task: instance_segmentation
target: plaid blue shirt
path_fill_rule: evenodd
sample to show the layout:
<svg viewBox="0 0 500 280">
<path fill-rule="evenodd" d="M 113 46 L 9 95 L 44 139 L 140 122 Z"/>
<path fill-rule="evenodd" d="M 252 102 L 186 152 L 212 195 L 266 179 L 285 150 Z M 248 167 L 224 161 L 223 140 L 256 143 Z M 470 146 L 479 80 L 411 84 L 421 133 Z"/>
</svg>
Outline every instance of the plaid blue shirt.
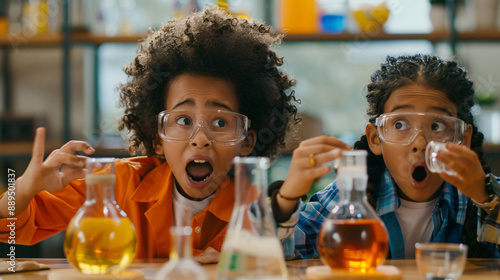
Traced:
<svg viewBox="0 0 500 280">
<path fill-rule="evenodd" d="M 316 247 L 318 234 L 322 223 L 337 203 L 338 199 L 338 190 L 335 180 L 323 190 L 313 195 L 308 202 L 302 207 L 297 227 L 295 228 L 293 242 L 282 242 L 289 247 L 294 242 L 295 250 L 285 247 L 285 253 L 287 257 L 302 258 L 318 257 L 318 252 Z M 449 184 L 445 183 L 440 197 L 432 214 L 434 229 L 430 242 L 465 243 L 463 235 L 463 228 L 469 198 L 462 194 L 454 187 Z M 388 170 L 386 169 L 377 188 L 377 194 L 376 211 L 385 224 L 389 237 L 390 252 L 388 257 L 394 259 L 401 259 L 405 257 L 404 242 L 402 232 L 394 211 L 399 208 L 400 202 L 394 182 Z M 488 247 L 491 251 L 491 257 L 500 257 L 494 243 L 489 243 Z M 480 233 L 484 221 L 479 214 L 478 219 L 478 228 Z M 500 230 L 500 221 L 496 222 L 496 227 Z M 495 191 L 500 190 L 496 181 Z M 496 221 L 496 219 L 487 219 Z"/>
</svg>

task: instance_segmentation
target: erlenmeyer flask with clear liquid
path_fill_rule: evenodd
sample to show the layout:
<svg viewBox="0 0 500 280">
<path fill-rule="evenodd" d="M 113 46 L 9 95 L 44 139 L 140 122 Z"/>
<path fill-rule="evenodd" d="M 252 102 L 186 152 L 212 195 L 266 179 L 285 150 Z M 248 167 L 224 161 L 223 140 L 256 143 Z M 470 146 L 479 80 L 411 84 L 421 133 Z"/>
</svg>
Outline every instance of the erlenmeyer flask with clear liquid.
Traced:
<svg viewBox="0 0 500 280">
<path fill-rule="evenodd" d="M 192 228 L 188 226 L 172 226 L 170 230 L 171 245 L 169 257 L 169 261 L 159 270 L 155 277 L 155 280 L 207 280 L 209 279 L 204 269 L 196 262 L 192 258 L 192 241 L 191 236 L 192 232 Z"/>
<path fill-rule="evenodd" d="M 284 279 L 288 278 L 282 246 L 277 236 L 275 222 L 270 209 L 266 202 L 267 190 L 267 170 L 270 165 L 269 159 L 264 157 L 237 157 L 233 160 L 235 171 L 235 203 L 222 249 L 220 262 L 217 269 L 217 279 Z"/>
<path fill-rule="evenodd" d="M 64 250 L 68 261 L 84 274 L 107 274 L 120 272 L 132 262 L 136 253 L 137 239 L 134 227 L 130 220 L 117 204 L 114 198 L 114 185 L 116 178 L 114 171 L 114 158 L 88 158 L 86 163 L 87 173 L 85 178 L 86 184 L 86 201 L 77 212 L 70 222 L 66 231 L 64 245 Z"/>
<path fill-rule="evenodd" d="M 367 152 L 363 150 L 343 151 L 342 156 L 336 164 L 337 168 L 337 185 L 339 193 L 339 199 L 337 204 L 322 224 L 317 243 L 318 251 L 322 261 L 334 270 L 344 270 L 364 273 L 373 270 L 385 260 L 388 249 L 388 236 L 384 224 L 366 200 L 366 191 L 368 179 L 366 162 Z"/>
</svg>

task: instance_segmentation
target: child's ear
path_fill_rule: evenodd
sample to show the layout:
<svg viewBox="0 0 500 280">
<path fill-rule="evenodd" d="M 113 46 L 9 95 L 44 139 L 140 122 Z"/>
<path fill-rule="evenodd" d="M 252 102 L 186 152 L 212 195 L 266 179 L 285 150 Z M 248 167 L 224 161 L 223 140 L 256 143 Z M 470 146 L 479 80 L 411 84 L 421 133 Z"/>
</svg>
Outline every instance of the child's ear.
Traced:
<svg viewBox="0 0 500 280">
<path fill-rule="evenodd" d="M 249 130 L 246 137 L 243 141 L 241 145 L 240 154 L 240 156 L 245 156 L 249 155 L 252 151 L 256 143 L 257 137 L 256 132 L 253 130 Z"/>
<path fill-rule="evenodd" d="M 368 123 L 366 127 L 366 133 L 367 141 L 371 151 L 376 155 L 381 155 L 382 153 L 381 142 L 376 128 L 372 123 Z"/>
<path fill-rule="evenodd" d="M 154 149 L 156 154 L 159 155 L 163 155 L 164 153 L 162 143 L 162 141 L 155 141 L 156 143 L 154 145 Z"/>
<path fill-rule="evenodd" d="M 468 124 L 466 129 L 465 130 L 463 139 L 462 144 L 470 148 L 471 146 L 472 136 L 473 132 L 473 128 L 471 124 Z"/>
</svg>

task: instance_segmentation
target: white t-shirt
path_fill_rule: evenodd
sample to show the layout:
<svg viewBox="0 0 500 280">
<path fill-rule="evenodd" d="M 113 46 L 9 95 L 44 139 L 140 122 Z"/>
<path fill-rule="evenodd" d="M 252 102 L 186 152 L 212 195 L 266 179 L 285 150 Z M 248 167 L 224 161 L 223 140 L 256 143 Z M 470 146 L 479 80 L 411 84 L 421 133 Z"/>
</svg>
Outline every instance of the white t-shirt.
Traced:
<svg viewBox="0 0 500 280">
<path fill-rule="evenodd" d="M 431 201 L 425 202 L 412 202 L 400 198 L 401 206 L 394 212 L 399 222 L 404 240 L 405 256 L 408 259 L 415 258 L 415 243 L 420 242 L 429 242 L 431 239 L 434 226 L 433 224 L 431 215 L 434 210 L 439 196 Z"/>
<path fill-rule="evenodd" d="M 208 206 L 214 197 L 215 192 L 206 198 L 200 201 L 191 200 L 183 196 L 177 189 L 175 182 L 174 182 L 172 187 L 173 191 L 173 208 L 175 220 L 173 221 L 173 225 L 180 226 L 191 226 L 191 221 L 193 217 L 199 213 Z"/>
</svg>

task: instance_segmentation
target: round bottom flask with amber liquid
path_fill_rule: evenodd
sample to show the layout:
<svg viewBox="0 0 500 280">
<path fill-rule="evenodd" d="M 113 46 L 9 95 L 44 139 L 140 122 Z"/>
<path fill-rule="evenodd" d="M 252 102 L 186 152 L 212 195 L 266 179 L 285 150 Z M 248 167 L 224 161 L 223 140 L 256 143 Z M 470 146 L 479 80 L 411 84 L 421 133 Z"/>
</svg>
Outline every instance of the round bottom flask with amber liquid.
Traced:
<svg viewBox="0 0 500 280">
<path fill-rule="evenodd" d="M 337 204 L 322 224 L 319 234 L 317 246 L 322 261 L 334 270 L 364 273 L 372 271 L 385 260 L 388 250 L 388 236 L 384 225 L 366 199 L 366 190 L 368 177 L 366 173 L 366 151 L 344 151 L 338 167 L 337 176 L 337 186 L 339 190 L 339 199 Z"/>
<path fill-rule="evenodd" d="M 321 257 L 324 262 L 333 269 L 335 269 L 364 272 L 374 269 L 377 265 L 382 263 L 386 256 L 388 249 L 388 243 L 387 234 L 383 225 L 378 220 L 362 219 L 350 219 L 346 220 L 325 220 L 320 231 L 318 242 L 318 250 Z"/>
<path fill-rule="evenodd" d="M 84 274 L 105 274 L 118 273 L 127 267 L 133 260 L 135 256 L 137 239 L 134 227 L 124 212 L 119 207 L 114 198 L 113 190 L 115 181 L 114 162 L 113 158 L 94 159 L 88 158 L 87 163 L 88 174 L 85 179 L 87 187 L 85 203 L 78 211 L 69 224 L 65 235 L 64 250 L 68 261 Z"/>
</svg>

